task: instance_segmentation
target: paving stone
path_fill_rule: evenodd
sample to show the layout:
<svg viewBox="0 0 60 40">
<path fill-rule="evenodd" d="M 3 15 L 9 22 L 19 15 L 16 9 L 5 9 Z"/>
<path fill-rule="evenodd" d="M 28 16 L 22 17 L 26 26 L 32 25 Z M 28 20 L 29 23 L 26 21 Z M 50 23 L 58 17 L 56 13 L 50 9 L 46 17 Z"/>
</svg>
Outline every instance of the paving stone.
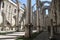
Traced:
<svg viewBox="0 0 60 40">
<path fill-rule="evenodd" d="M 35 39 L 32 40 L 48 40 L 49 34 L 48 36 L 48 32 L 44 32 L 40 33 Z"/>
</svg>

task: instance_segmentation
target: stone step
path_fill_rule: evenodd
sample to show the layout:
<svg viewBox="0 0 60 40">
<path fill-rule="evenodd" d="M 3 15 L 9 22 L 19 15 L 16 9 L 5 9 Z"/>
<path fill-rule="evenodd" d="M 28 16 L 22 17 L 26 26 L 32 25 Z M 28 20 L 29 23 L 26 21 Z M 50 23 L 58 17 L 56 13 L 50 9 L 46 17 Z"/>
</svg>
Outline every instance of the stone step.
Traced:
<svg viewBox="0 0 60 40">
<path fill-rule="evenodd" d="M 37 30 L 33 30 L 32 33 L 38 32 L 37 31 Z"/>
<path fill-rule="evenodd" d="M 11 30 L 9 31 L 0 31 L 0 33 L 6 33 L 11 32 L 15 32 L 15 30 Z"/>
<path fill-rule="evenodd" d="M 0 35 L 0 40 L 16 40 L 17 37 L 24 36 L 25 34 L 25 32 L 16 32 L 12 33 L 4 35 Z"/>
<path fill-rule="evenodd" d="M 1 40 L 16 40 L 14 39 L 0 39 Z"/>
<path fill-rule="evenodd" d="M 16 39 L 17 37 L 18 36 L 14 36 L 4 35 L 0 35 L 0 39 Z"/>
<path fill-rule="evenodd" d="M 15 32 L 11 34 L 7 34 L 5 35 L 14 36 L 24 36 L 25 34 L 25 32 Z"/>
</svg>

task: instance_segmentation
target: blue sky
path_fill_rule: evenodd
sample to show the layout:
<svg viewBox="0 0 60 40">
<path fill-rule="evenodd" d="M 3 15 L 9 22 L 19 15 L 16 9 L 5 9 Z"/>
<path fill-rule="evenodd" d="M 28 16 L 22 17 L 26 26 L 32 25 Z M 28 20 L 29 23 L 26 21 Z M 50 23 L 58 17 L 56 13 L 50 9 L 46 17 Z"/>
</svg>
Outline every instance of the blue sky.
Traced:
<svg viewBox="0 0 60 40">
<path fill-rule="evenodd" d="M 27 2 L 27 0 L 19 0 L 22 4 L 26 4 Z M 36 2 L 36 0 L 30 0 L 32 1 L 32 5 L 34 5 Z M 48 5 L 50 4 L 46 3 L 43 5 L 50 6 Z M 50 0 L 40 0 L 43 1 L 52 1 Z M 46 14 L 48 14 L 48 10 L 46 10 Z M 35 7 L 36 7 L 35 5 L 34 9 L 35 11 Z"/>
<path fill-rule="evenodd" d="M 27 2 L 27 0 L 19 0 L 22 4 L 26 4 Z M 34 5 L 36 2 L 36 0 L 30 0 L 32 1 L 32 5 Z M 43 1 L 52 1 L 50 0 L 40 0 Z M 45 5 L 50 5 L 47 3 L 45 3 Z M 16 0 L 14 0 L 14 1 L 15 1 Z"/>
<path fill-rule="evenodd" d="M 20 2 L 26 4 L 27 2 L 27 0 L 20 0 Z M 32 0 L 32 5 L 35 4 L 35 0 Z"/>
<path fill-rule="evenodd" d="M 18 0 L 22 3 L 26 3 L 24 4 L 28 3 L 26 1 L 28 0 Z M 32 0 L 32 5 L 36 3 L 36 0 Z M 40 0 L 43 1 L 52 1 L 50 0 Z M 46 5 L 47 5 L 47 4 L 46 3 Z"/>
<path fill-rule="evenodd" d="M 27 2 L 27 0 L 19 0 L 22 4 L 26 4 Z M 36 2 L 36 0 L 30 0 L 32 1 L 32 5 L 34 5 Z M 43 1 L 52 1 L 50 0 L 40 0 Z M 43 4 L 49 6 L 49 4 L 47 3 Z M 14 1 L 15 1 L 16 0 L 14 0 Z"/>
<path fill-rule="evenodd" d="M 27 2 L 27 0 L 21 0 L 19 1 L 23 4 L 26 4 Z M 32 0 L 32 4 L 33 6 L 36 2 L 36 0 Z M 50 6 L 48 5 L 50 4 L 46 3 L 43 5 Z M 52 1 L 50 0 L 40 0 L 43 1 Z M 48 14 L 48 10 L 46 10 L 46 14 Z M 34 10 L 36 10 L 35 6 L 36 7 L 35 5 Z"/>
</svg>

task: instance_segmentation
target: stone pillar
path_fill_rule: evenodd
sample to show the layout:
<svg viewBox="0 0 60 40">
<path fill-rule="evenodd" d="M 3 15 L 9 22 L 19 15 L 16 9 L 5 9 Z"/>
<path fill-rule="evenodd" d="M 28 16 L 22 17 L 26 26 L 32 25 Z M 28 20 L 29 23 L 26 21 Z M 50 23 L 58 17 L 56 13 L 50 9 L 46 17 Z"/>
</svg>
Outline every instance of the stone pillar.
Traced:
<svg viewBox="0 0 60 40">
<path fill-rule="evenodd" d="M 31 12 L 31 22 L 33 26 L 33 30 L 34 28 L 35 25 L 34 25 L 36 21 L 34 20 L 34 16 L 37 16 L 35 15 L 34 14 L 33 9 L 35 5 L 35 3 L 32 7 Z M 35 17 L 35 19 L 36 19 L 36 18 Z"/>
<path fill-rule="evenodd" d="M 56 0 L 56 9 L 57 7 L 56 12 L 56 22 L 57 26 L 56 29 L 57 31 L 56 32 L 60 34 L 60 0 Z"/>
<path fill-rule="evenodd" d="M 24 8 L 24 20 L 23 18 L 24 24 L 23 23 L 24 27 L 25 28 L 26 16 L 26 6 L 27 5 L 23 4 Z M 25 29 L 24 28 L 24 30 L 25 30 Z"/>
<path fill-rule="evenodd" d="M 1 0 L 0 2 L 0 11 L 1 9 Z"/>
<path fill-rule="evenodd" d="M 17 10 L 16 21 L 16 26 L 18 32 L 19 30 L 19 25 L 18 27 L 19 23 L 19 4 L 18 0 L 16 0 L 17 6 Z"/>
<path fill-rule="evenodd" d="M 6 15 L 5 14 L 6 12 L 4 11 L 6 7 L 6 5 L 4 4 L 4 2 L 7 2 L 4 0 L 2 1 L 2 5 L 1 6 L 5 5 L 3 8 L 3 9 L 1 9 L 2 17 L 3 17 L 3 27 L 2 28 L 3 31 L 6 26 Z M 1 7 L 2 8 L 2 7 Z"/>
<path fill-rule="evenodd" d="M 40 30 L 39 21 L 39 0 L 36 0 L 36 6 L 37 10 L 36 8 L 37 20 L 37 32 L 41 31 Z"/>
<path fill-rule="evenodd" d="M 54 38 L 53 37 L 53 19 L 51 19 L 51 26 L 50 30 L 51 28 L 50 33 L 50 39 Z"/>
<path fill-rule="evenodd" d="M 54 33 L 57 32 L 57 11 L 56 13 L 57 9 L 56 7 L 57 5 L 57 1 L 55 0 L 53 0 L 54 6 L 53 4 L 54 8 L 53 10 L 54 12 L 54 18 L 55 22 Z"/>
<path fill-rule="evenodd" d="M 31 29 L 32 25 L 31 20 L 31 0 L 27 0 L 27 8 L 26 13 L 27 11 L 26 16 L 26 22 L 25 27 L 26 25 L 25 30 L 25 37 L 28 38 L 26 37 L 31 37 L 31 31 L 32 33 Z"/>
<path fill-rule="evenodd" d="M 32 24 L 33 20 L 33 6 L 31 9 L 31 13 L 30 16 L 31 14 L 31 19 L 30 20 Z"/>
</svg>

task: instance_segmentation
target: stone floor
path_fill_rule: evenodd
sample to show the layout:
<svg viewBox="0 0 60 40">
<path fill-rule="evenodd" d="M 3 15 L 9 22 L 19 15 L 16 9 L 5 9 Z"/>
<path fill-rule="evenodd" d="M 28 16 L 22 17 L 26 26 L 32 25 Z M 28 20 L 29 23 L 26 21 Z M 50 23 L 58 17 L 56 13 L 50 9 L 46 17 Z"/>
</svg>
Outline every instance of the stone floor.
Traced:
<svg viewBox="0 0 60 40">
<path fill-rule="evenodd" d="M 60 34 L 56 34 L 54 38 L 54 40 L 60 40 Z"/>
<path fill-rule="evenodd" d="M 49 35 L 47 31 L 41 33 L 34 39 L 32 40 L 60 40 L 60 34 L 53 35 L 55 36 L 51 39 L 49 39 Z"/>
<path fill-rule="evenodd" d="M 41 33 L 34 39 L 32 40 L 49 40 L 48 37 L 49 37 L 48 32 L 47 33 L 46 31 Z"/>
<path fill-rule="evenodd" d="M 16 40 L 14 39 L 0 39 L 1 40 Z"/>
<path fill-rule="evenodd" d="M 16 40 L 17 37 L 24 36 L 25 34 L 25 32 L 16 32 L 12 33 L 4 35 L 0 35 L 0 40 Z M 47 31 L 45 31 L 41 33 L 35 38 L 32 40 L 49 40 L 49 36 Z M 60 40 L 60 35 L 56 35 L 56 38 L 53 40 Z"/>
<path fill-rule="evenodd" d="M 25 34 L 25 32 L 16 32 L 12 33 L 4 35 L 0 35 L 0 40 L 16 40 L 17 37 L 24 36 Z"/>
<path fill-rule="evenodd" d="M 15 40 L 17 36 L 10 36 L 4 35 L 0 35 L 0 40 Z"/>
<path fill-rule="evenodd" d="M 0 35 L 0 40 L 16 40 L 17 37 L 24 36 L 25 34 L 25 32 L 13 32 L 15 33 L 11 33 L 4 35 Z M 32 31 L 33 33 L 37 31 L 38 30 L 34 30 Z"/>
</svg>

